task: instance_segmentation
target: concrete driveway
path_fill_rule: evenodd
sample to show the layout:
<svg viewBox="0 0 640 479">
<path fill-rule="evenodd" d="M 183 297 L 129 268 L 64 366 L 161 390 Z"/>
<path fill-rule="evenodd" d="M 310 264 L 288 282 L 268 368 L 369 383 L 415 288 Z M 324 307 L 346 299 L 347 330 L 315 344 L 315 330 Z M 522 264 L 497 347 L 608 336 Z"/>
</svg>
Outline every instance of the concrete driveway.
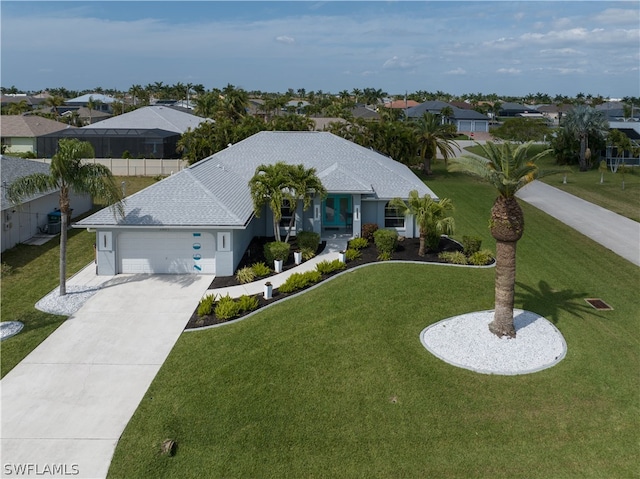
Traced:
<svg viewBox="0 0 640 479">
<path fill-rule="evenodd" d="M 211 282 L 214 276 L 176 275 L 119 275 L 108 282 L 71 317 L 0 381 L 2 402 L 1 434 L 2 477 L 61 477 L 102 478 L 106 476 L 115 447 L 124 429 L 185 326 L 193 310 Z"/>
</svg>

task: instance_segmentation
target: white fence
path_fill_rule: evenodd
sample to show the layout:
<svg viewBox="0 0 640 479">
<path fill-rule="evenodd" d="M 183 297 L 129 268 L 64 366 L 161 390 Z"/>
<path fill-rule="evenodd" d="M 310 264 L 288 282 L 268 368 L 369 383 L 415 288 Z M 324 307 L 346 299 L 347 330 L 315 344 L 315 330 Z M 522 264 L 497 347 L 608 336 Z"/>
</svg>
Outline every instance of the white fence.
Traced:
<svg viewBox="0 0 640 479">
<path fill-rule="evenodd" d="M 189 165 L 185 160 L 175 159 L 131 159 L 109 158 L 95 158 L 93 159 L 83 159 L 83 163 L 101 164 L 107 166 L 111 171 L 114 176 L 158 176 L 156 175 L 166 176 L 179 171 Z M 50 164 L 52 159 L 38 159 L 34 161 L 39 161 Z"/>
</svg>

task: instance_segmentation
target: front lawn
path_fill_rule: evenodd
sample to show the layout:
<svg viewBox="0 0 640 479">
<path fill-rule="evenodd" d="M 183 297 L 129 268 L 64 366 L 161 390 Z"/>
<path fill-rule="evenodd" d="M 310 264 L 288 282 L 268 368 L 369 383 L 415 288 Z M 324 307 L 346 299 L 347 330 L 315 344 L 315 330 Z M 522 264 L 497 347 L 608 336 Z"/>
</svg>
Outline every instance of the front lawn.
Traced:
<svg viewBox="0 0 640 479">
<path fill-rule="evenodd" d="M 109 478 L 184 477 L 439 477 L 545 478 L 554 477 L 634 477 L 638 463 L 640 367 L 637 308 L 637 267 L 525 203 L 526 232 L 519 245 L 516 306 L 541 314 L 556 324 L 568 343 L 568 355 L 557 366 L 531 375 L 514 376 L 481 375 L 443 363 L 423 348 L 418 337 L 425 326 L 454 315 L 493 307 L 493 269 L 466 269 L 434 265 L 378 264 L 350 272 L 296 298 L 277 304 L 241 322 L 214 329 L 183 334 L 152 384 L 118 444 L 109 474 Z M 495 248 L 488 232 L 489 209 L 494 197 L 491 188 L 463 175 L 441 173 L 428 184 L 441 197 L 453 198 L 458 233 L 484 237 L 483 247 Z M 613 306 L 614 311 L 596 312 L 583 299 L 597 296 Z M 175 457 L 160 455 L 160 443 L 169 437 L 178 443 Z"/>
<path fill-rule="evenodd" d="M 59 235 L 40 247 L 20 244 L 2 253 L 2 263 L 7 265 L 11 270 L 10 274 L 3 274 L 1 280 L 1 297 L 2 321 L 19 321 L 24 323 L 24 328 L 19 334 L 1 342 L 1 363 L 0 374 L 2 378 L 7 373 L 64 322 L 67 317 L 44 313 L 35 309 L 36 302 L 45 296 L 59 285 Z M 93 245 L 95 241 L 95 235 L 84 230 L 70 229 L 68 233 L 67 262 L 67 277 L 71 276 L 83 268 L 94 259 Z M 119 185 L 124 180 L 127 194 L 131 194 L 155 182 L 152 178 L 140 177 L 115 177 Z M 94 211 L 101 207 L 97 201 Z"/>
</svg>

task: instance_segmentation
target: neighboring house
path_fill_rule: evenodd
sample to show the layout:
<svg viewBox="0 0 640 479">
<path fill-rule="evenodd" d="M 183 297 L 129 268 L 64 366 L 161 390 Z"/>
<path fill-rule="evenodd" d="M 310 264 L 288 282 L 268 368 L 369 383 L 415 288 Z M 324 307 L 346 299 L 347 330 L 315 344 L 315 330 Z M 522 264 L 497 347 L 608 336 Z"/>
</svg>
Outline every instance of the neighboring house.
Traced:
<svg viewBox="0 0 640 479">
<path fill-rule="evenodd" d="M 164 106 L 147 106 L 93 124 L 73 131 L 62 131 L 42 136 L 38 140 L 38 149 L 43 157 L 51 157 L 56 151 L 59 138 L 77 138 L 83 141 L 89 141 L 94 147 L 96 158 L 120 158 L 127 153 L 134 158 L 180 158 L 176 150 L 177 143 L 183 133 L 189 128 L 194 129 L 203 122 L 212 120 L 202 118 L 189 113 Z"/>
<path fill-rule="evenodd" d="M 606 118 L 609 122 L 640 121 L 640 108 L 633 106 L 629 113 L 634 112 L 630 114 L 629 118 L 625 119 L 625 103 L 614 101 L 609 101 L 595 106 L 595 109 L 603 112 Z"/>
<path fill-rule="evenodd" d="M 388 207 L 388 201 L 395 197 L 406 198 L 411 190 L 418 190 L 420 195 L 436 196 L 408 167 L 385 156 L 327 132 L 279 132 L 265 131 L 256 134 L 209 157 L 127 198 L 124 219 L 115 217 L 109 209 L 102 210 L 76 223 L 74 227 L 96 230 L 98 274 L 107 275 L 122 273 L 200 273 L 232 276 L 253 237 L 273 237 L 272 213 L 265 208 L 257 218 L 254 213 L 248 184 L 258 166 L 282 161 L 289 164 L 303 164 L 308 168 L 313 167 L 329 194 L 325 199 L 315 197 L 309 210 L 283 211 L 283 224 L 295 215 L 294 234 L 300 230 L 314 231 L 325 237 L 339 233 L 358 237 L 363 224 L 372 223 L 395 229 L 403 236 L 416 237 L 419 233 L 412 218 L 399 217 L 396 210 Z"/>
<path fill-rule="evenodd" d="M 71 99 L 65 101 L 65 105 L 73 107 L 88 107 L 89 102 L 95 102 L 94 109 L 111 114 L 113 113 L 113 103 L 117 102 L 117 99 L 107 95 L 96 93 L 90 93 Z"/>
<path fill-rule="evenodd" d="M 640 137 L 640 122 L 636 121 L 609 121 L 609 129 L 616 129 L 620 131 L 628 137 L 634 150 L 632 151 L 625 151 L 621 156 L 626 165 L 635 166 L 640 166 Z M 608 164 L 613 164 L 618 159 L 619 153 L 616 148 L 608 145 L 605 150 L 605 159 Z"/>
<path fill-rule="evenodd" d="M 455 125 L 458 133 L 485 132 L 489 132 L 489 117 L 474 110 L 466 109 L 462 109 L 445 102 L 436 100 L 425 102 L 417 106 L 410 108 L 405 111 L 405 116 L 409 119 L 419 119 L 426 113 L 440 115 L 444 108 L 450 108 L 453 114 L 442 120 Z"/>
<path fill-rule="evenodd" d="M 552 126 L 559 126 L 560 122 L 564 116 L 573 108 L 573 105 L 567 104 L 563 104 L 559 105 L 540 105 L 537 109 Z"/>
<path fill-rule="evenodd" d="M 414 107 L 419 105 L 418 101 L 411 100 L 407 100 L 401 99 L 403 100 L 396 100 L 385 102 L 383 106 L 386 108 L 397 109 L 405 109 Z"/>
<path fill-rule="evenodd" d="M 33 153 L 37 156 L 42 156 L 37 147 L 37 137 L 48 134 L 59 132 L 70 127 L 66 124 L 35 115 L 2 115 L 0 118 L 0 140 L 4 149 L 4 153 Z"/>
<path fill-rule="evenodd" d="M 7 188 L 18 178 L 36 173 L 49 174 L 49 165 L 45 163 L 1 155 L 0 159 L 2 188 L 1 206 L 2 210 L 2 252 L 20 243 L 25 242 L 48 227 L 49 220 L 48 215 L 59 208 L 59 190 L 52 190 L 48 193 L 38 194 L 25 199 L 18 205 L 11 203 L 7 197 Z M 92 208 L 92 200 L 90 196 L 72 194 L 69 200 L 75 216 L 84 213 Z"/>
<path fill-rule="evenodd" d="M 501 107 L 498 116 L 503 117 L 511 117 L 522 116 L 522 114 L 531 113 L 539 113 L 536 107 L 515 103 L 509 102 L 501 103 Z"/>
</svg>

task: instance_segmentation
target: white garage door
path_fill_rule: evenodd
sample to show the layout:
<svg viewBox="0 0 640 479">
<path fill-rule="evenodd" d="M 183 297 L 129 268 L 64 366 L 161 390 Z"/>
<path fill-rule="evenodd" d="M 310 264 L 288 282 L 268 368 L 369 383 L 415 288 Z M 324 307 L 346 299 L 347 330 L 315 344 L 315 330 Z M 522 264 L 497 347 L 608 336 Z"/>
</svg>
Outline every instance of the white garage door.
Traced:
<svg viewBox="0 0 640 479">
<path fill-rule="evenodd" d="M 213 235 L 209 233 L 157 231 L 153 232 L 123 232 L 118 235 L 118 257 L 119 265 L 118 272 L 125 273 L 188 274 L 215 274 L 215 245 Z"/>
</svg>

